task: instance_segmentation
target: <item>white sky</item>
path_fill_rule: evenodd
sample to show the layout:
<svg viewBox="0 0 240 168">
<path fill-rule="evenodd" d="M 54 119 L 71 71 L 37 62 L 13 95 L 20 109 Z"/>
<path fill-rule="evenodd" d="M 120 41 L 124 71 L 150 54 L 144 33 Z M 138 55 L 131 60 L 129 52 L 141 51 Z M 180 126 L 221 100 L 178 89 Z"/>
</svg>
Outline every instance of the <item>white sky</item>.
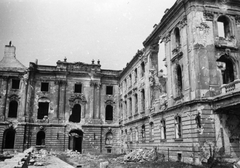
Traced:
<svg viewBox="0 0 240 168">
<path fill-rule="evenodd" d="M 91 59 L 95 59 L 95 63 L 99 58 L 103 69 L 113 69 L 118 70 L 123 69 L 132 58 L 138 50 L 143 48 L 142 43 L 153 30 L 153 25 L 160 22 L 166 8 L 170 8 L 176 0 L 0 0 L 0 59 L 2 59 L 4 52 L 4 47 L 10 40 L 17 49 L 16 58 L 28 68 L 29 62 L 34 62 L 37 58 L 39 64 L 50 65 L 56 65 L 57 60 L 63 60 L 65 56 L 68 62 L 78 62 L 91 63 Z M 163 57 L 158 58 L 161 61 Z"/>
</svg>

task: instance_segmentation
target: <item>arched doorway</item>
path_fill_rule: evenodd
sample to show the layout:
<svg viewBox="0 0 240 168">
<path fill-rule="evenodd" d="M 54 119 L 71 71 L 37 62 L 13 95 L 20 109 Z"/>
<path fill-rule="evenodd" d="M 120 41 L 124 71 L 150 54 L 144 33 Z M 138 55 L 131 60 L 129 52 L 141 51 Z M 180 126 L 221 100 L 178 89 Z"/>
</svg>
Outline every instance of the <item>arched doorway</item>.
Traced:
<svg viewBox="0 0 240 168">
<path fill-rule="evenodd" d="M 6 130 L 5 131 L 3 135 L 3 149 L 12 149 L 14 148 L 15 136 L 15 130 L 11 128 Z"/>
<path fill-rule="evenodd" d="M 45 145 L 45 132 L 43 131 L 39 131 L 37 134 L 36 141 L 36 145 Z"/>
<path fill-rule="evenodd" d="M 69 133 L 69 147 L 68 147 L 70 150 L 77 151 L 81 153 L 82 153 L 82 148 L 83 132 L 80 130 L 71 130 Z"/>
<path fill-rule="evenodd" d="M 81 118 L 81 106 L 79 104 L 75 104 L 73 108 L 72 109 L 72 113 L 69 118 L 69 121 L 77 123 L 80 122 Z"/>
</svg>

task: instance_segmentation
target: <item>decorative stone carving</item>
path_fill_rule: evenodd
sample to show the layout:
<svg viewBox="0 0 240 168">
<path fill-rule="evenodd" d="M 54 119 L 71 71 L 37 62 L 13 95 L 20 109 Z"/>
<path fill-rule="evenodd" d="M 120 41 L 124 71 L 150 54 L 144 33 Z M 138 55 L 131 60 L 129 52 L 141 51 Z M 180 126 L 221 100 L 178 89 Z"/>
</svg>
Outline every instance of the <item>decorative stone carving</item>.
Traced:
<svg viewBox="0 0 240 168">
<path fill-rule="evenodd" d="M 182 20 L 182 21 L 179 22 L 179 28 L 181 29 L 187 25 L 187 16 L 184 16 Z"/>
<path fill-rule="evenodd" d="M 208 11 L 204 11 L 203 15 L 206 21 L 213 21 L 214 17 L 214 16 L 213 12 Z"/>
<path fill-rule="evenodd" d="M 240 16 L 238 15 L 236 15 L 235 18 L 236 24 L 239 25 L 240 25 Z"/>
<path fill-rule="evenodd" d="M 87 101 L 85 97 L 82 93 L 78 93 L 80 94 L 75 94 L 71 96 L 69 100 L 70 105 L 71 109 L 75 104 L 86 104 L 87 102 Z"/>
<path fill-rule="evenodd" d="M 19 101 L 20 97 L 18 95 L 14 94 L 13 94 L 8 97 L 10 101 L 15 100 L 15 101 Z"/>
</svg>

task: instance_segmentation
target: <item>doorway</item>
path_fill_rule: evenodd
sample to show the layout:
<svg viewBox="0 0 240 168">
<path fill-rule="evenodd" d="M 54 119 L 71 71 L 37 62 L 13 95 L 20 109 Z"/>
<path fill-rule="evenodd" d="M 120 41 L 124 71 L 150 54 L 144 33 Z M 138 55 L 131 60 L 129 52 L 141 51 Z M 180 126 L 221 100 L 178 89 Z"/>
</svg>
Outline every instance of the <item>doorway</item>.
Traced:
<svg viewBox="0 0 240 168">
<path fill-rule="evenodd" d="M 69 133 L 69 149 L 74 151 L 78 151 L 78 152 L 82 153 L 82 148 L 83 132 L 80 130 L 71 130 Z"/>
</svg>

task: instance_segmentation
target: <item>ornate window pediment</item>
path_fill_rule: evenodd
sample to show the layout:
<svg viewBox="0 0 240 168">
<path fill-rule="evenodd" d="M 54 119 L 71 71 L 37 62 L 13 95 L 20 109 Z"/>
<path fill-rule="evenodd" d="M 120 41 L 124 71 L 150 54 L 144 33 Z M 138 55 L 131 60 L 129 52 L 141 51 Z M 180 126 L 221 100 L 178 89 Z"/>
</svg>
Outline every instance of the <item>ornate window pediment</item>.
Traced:
<svg viewBox="0 0 240 168">
<path fill-rule="evenodd" d="M 87 102 L 86 98 L 85 97 L 82 93 L 78 93 L 80 94 L 75 94 L 71 96 L 69 100 L 70 105 L 71 109 L 74 105 L 75 104 L 86 104 Z"/>
<path fill-rule="evenodd" d="M 20 97 L 18 95 L 14 94 L 13 94 L 8 97 L 10 101 L 15 100 L 15 101 L 19 101 Z"/>
</svg>

